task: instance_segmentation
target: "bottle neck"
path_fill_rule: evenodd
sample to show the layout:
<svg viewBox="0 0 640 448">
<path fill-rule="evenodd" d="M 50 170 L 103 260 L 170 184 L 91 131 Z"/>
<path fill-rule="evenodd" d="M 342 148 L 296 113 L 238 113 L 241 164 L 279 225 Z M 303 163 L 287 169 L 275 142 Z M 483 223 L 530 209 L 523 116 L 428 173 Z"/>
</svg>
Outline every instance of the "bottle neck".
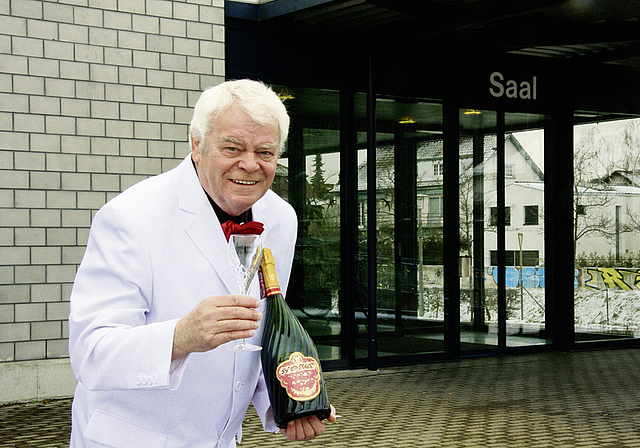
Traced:
<svg viewBox="0 0 640 448">
<path fill-rule="evenodd" d="M 272 295 L 282 294 L 279 285 L 275 271 L 275 266 L 269 264 L 265 265 L 263 264 L 261 268 L 262 272 L 262 277 L 264 284 L 264 289 L 265 297 L 274 296 Z"/>
</svg>

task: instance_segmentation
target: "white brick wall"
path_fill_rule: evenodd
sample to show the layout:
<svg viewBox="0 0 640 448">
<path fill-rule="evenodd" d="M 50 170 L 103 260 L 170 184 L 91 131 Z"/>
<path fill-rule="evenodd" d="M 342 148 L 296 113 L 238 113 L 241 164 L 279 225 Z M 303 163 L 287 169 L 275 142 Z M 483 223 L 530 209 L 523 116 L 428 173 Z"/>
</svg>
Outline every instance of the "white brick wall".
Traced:
<svg viewBox="0 0 640 448">
<path fill-rule="evenodd" d="M 224 80 L 224 0 L 0 0 L 0 121 L 0 369 L 14 361 L 67 357 L 68 299 L 75 273 L 82 256 L 94 212 L 119 192 L 149 176 L 171 169 L 188 153 L 187 133 L 193 105 L 201 90 Z"/>
</svg>

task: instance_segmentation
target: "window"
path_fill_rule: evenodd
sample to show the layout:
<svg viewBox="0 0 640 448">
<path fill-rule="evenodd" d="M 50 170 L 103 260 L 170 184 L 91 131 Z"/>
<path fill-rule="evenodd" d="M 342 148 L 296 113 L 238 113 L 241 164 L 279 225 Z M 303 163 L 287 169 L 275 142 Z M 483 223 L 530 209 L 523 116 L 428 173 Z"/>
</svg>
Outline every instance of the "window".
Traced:
<svg viewBox="0 0 640 448">
<path fill-rule="evenodd" d="M 538 205 L 532 205 L 530 206 L 524 206 L 524 225 L 539 225 L 538 214 Z"/>
<path fill-rule="evenodd" d="M 442 197 L 428 197 L 428 221 L 431 223 L 435 222 L 438 223 L 442 219 L 443 207 Z"/>
<path fill-rule="evenodd" d="M 505 164 L 505 177 L 511 177 L 509 178 L 515 177 L 515 165 L 511 164 L 507 164 L 506 166 Z"/>
<path fill-rule="evenodd" d="M 433 172 L 434 176 L 442 176 L 443 174 L 443 163 L 440 163 L 434 162 L 433 167 Z"/>
<path fill-rule="evenodd" d="M 522 266 L 539 266 L 539 251 L 535 250 L 522 250 Z M 505 266 L 520 266 L 520 250 L 505 250 Z M 490 254 L 490 261 L 492 266 L 497 266 L 497 251 L 491 249 Z"/>
<path fill-rule="evenodd" d="M 491 207 L 490 210 L 490 223 L 489 221 L 490 226 L 497 226 L 498 222 L 498 208 L 496 207 Z M 510 207 L 505 207 L 505 226 L 510 226 L 511 224 L 510 213 Z"/>
</svg>

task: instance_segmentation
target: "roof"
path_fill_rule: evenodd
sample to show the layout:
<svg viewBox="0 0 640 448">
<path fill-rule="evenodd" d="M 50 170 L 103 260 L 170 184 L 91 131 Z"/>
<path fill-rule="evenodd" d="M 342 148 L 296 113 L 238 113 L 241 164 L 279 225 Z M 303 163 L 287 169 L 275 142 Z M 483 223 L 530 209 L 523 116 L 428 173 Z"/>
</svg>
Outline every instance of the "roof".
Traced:
<svg viewBox="0 0 640 448">
<path fill-rule="evenodd" d="M 228 14 L 250 16 L 256 20 L 269 22 L 276 28 L 286 27 L 295 32 L 303 32 L 326 41 L 333 40 L 344 45 L 385 47 L 395 49 L 406 47 L 419 48 L 421 41 L 429 45 L 430 49 L 446 56 L 452 49 L 466 51 L 471 54 L 481 52 L 486 57 L 508 54 L 537 59 L 564 59 L 578 64 L 613 65 L 640 70 L 640 2 L 636 0 L 584 0 L 580 1 L 552 0 L 418 0 L 275 0 L 271 1 L 251 0 L 255 5 L 227 1 Z"/>
</svg>

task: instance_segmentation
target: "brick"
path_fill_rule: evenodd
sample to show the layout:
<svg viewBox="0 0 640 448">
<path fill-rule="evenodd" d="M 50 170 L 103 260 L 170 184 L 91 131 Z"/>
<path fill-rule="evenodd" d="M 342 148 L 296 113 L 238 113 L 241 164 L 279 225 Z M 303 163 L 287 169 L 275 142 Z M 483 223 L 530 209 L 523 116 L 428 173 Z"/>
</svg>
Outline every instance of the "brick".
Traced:
<svg viewBox="0 0 640 448">
<path fill-rule="evenodd" d="M 72 154 L 89 154 L 91 151 L 91 137 L 78 136 L 72 135 L 74 136 L 61 136 L 61 148 L 63 153 Z"/>
<path fill-rule="evenodd" d="M 156 106 L 152 105 L 148 107 L 148 120 L 153 122 L 168 123 L 172 123 L 174 120 L 174 108 L 169 106 Z"/>
<path fill-rule="evenodd" d="M 99 9 L 83 7 L 75 7 L 74 9 L 73 20 L 75 24 L 83 25 L 87 25 L 91 27 L 96 27 L 100 28 L 103 27 L 103 11 Z"/>
<path fill-rule="evenodd" d="M 59 23 L 59 39 L 64 42 L 71 42 L 85 44 L 89 44 L 89 28 L 86 26 L 76 25 L 65 23 Z"/>
<path fill-rule="evenodd" d="M 46 307 L 44 303 L 31 303 L 27 304 L 15 304 L 15 322 L 41 321 L 45 319 Z"/>
<path fill-rule="evenodd" d="M 5 112 L 0 112 L 0 130 L 9 131 L 13 130 L 13 118 L 11 113 Z"/>
<path fill-rule="evenodd" d="M 76 61 L 91 63 L 104 63 L 104 53 L 102 48 L 94 45 L 74 44 L 74 52 Z"/>
<path fill-rule="evenodd" d="M 134 50 L 146 50 L 146 38 L 145 34 L 131 31 L 122 31 L 118 31 L 118 40 L 120 48 L 128 48 Z"/>
<path fill-rule="evenodd" d="M 119 107 L 118 103 L 113 102 L 101 101 L 91 101 L 91 107 L 92 117 L 96 118 L 119 119 Z"/>
<path fill-rule="evenodd" d="M 43 321 L 45 322 L 31 322 L 31 339 L 34 340 L 60 339 L 62 336 L 62 326 L 60 321 L 53 321 L 49 322 Z"/>
<path fill-rule="evenodd" d="M 14 321 L 14 305 L 3 304 L 5 305 L 0 305 L 0 323 L 13 323 Z"/>
<path fill-rule="evenodd" d="M 133 102 L 133 94 L 134 90 L 133 86 L 129 86 L 116 84 L 109 84 L 105 86 L 105 99 L 110 101 Z"/>
<path fill-rule="evenodd" d="M 160 65 L 160 59 L 159 54 L 154 52 L 143 51 L 133 50 L 133 65 L 139 68 L 154 69 L 158 69 Z"/>
<path fill-rule="evenodd" d="M 86 247 L 89 235 L 89 228 L 81 228 L 77 230 L 77 238 L 76 245 Z M 114 193 L 107 193 L 107 201 L 111 199 L 116 196 L 118 192 Z M 64 295 L 64 284 L 63 287 L 63 294 L 67 301 L 69 296 L 69 294 Z M 94 215 L 95 217 L 95 212 Z"/>
<path fill-rule="evenodd" d="M 78 192 L 78 208 L 82 209 L 97 210 L 103 206 L 106 202 L 106 197 L 104 192 L 86 191 L 88 192 Z"/>
<path fill-rule="evenodd" d="M 120 118 L 125 120 L 142 121 L 148 121 L 147 108 L 146 104 L 133 103 L 121 103 L 120 106 Z"/>
<path fill-rule="evenodd" d="M 29 149 L 29 134 L 25 133 L 11 132 L 0 132 L 0 149 L 4 149 L 19 150 L 24 151 Z"/>
<path fill-rule="evenodd" d="M 117 79 L 118 73 L 118 68 L 115 66 L 110 66 L 98 64 L 90 64 L 90 73 L 89 78 L 91 81 L 104 82 L 113 82 L 114 79 Z"/>
<path fill-rule="evenodd" d="M 104 25 L 106 28 L 110 28 L 118 30 L 132 30 L 132 14 L 128 13 L 113 11 L 104 11 Z"/>
<path fill-rule="evenodd" d="M 62 301 L 62 284 L 37 284 L 35 285 L 31 285 L 31 302 L 58 302 Z"/>
<path fill-rule="evenodd" d="M 188 133 L 188 128 L 186 125 L 172 124 L 161 124 L 162 138 L 163 140 L 184 141 L 187 139 Z"/>
<path fill-rule="evenodd" d="M 0 227 L 29 226 L 29 210 L 25 209 L 3 209 L 0 215 Z"/>
<path fill-rule="evenodd" d="M 225 47 L 223 42 L 207 41 L 200 41 L 200 56 L 215 59 L 225 59 Z"/>
<path fill-rule="evenodd" d="M 0 246 L 0 265 L 25 265 L 29 264 L 30 259 L 29 254 L 29 247 L 20 247 L 10 246 L 8 247 Z"/>
<path fill-rule="evenodd" d="M 42 246 L 46 244 L 45 230 L 43 228 L 31 227 L 19 227 L 15 229 L 15 246 Z M 38 192 L 41 193 L 44 195 L 44 192 Z"/>
<path fill-rule="evenodd" d="M 15 152 L 13 151 L 0 151 L 0 169 L 8 169 L 10 170 L 14 168 L 14 160 Z"/>
<path fill-rule="evenodd" d="M 134 127 L 132 122 L 119 120 L 108 120 L 106 123 L 106 137 L 113 138 L 133 138 L 134 131 Z"/>
<path fill-rule="evenodd" d="M 199 20 L 199 7 L 196 5 L 185 3 L 173 2 L 173 18 L 180 19 L 194 22 Z"/>
<path fill-rule="evenodd" d="M 92 174 L 92 189 L 95 191 L 103 191 L 120 192 L 120 176 L 116 174 Z"/>
<path fill-rule="evenodd" d="M 118 43 L 117 31 L 116 30 L 101 28 L 94 28 L 92 26 L 89 30 L 89 44 L 98 46 L 103 47 L 117 47 Z"/>
<path fill-rule="evenodd" d="M 54 246 L 48 246 L 44 247 L 35 247 L 31 248 L 31 265 L 41 265 L 60 264 L 62 260 L 61 255 L 61 248 Z"/>
<path fill-rule="evenodd" d="M 101 119 L 83 118 L 77 118 L 77 131 L 78 135 L 95 136 L 106 136 L 105 120 Z"/>
<path fill-rule="evenodd" d="M 56 340 L 46 340 L 46 354 L 47 358 L 60 358 L 69 356 L 68 349 L 68 339 L 58 339 Z M 68 338 L 68 332 L 66 337 Z"/>
<path fill-rule="evenodd" d="M 43 115 L 31 114 L 14 114 L 14 130 L 20 132 L 41 133 L 45 131 L 45 118 Z"/>
<path fill-rule="evenodd" d="M 134 122 L 134 137 L 141 139 L 161 139 L 160 124 L 155 123 Z"/>
<path fill-rule="evenodd" d="M 174 88 L 174 78 L 173 73 L 160 70 L 147 70 L 147 85 L 151 87 L 157 87 Z"/>
<path fill-rule="evenodd" d="M 29 99 L 28 95 L 20 94 L 0 93 L 0 110 L 10 112 L 20 112 L 29 113 Z"/>
<path fill-rule="evenodd" d="M 0 343 L 0 362 L 8 362 L 16 360 L 14 354 L 15 350 L 15 344 L 13 343 Z"/>
<path fill-rule="evenodd" d="M 121 143 L 121 149 L 120 154 L 124 156 L 134 156 L 143 157 L 147 156 L 147 142 L 142 140 L 123 140 Z"/>
<path fill-rule="evenodd" d="M 29 172 L 30 184 L 31 188 L 36 189 L 60 189 L 60 173 L 54 172 Z"/>
<path fill-rule="evenodd" d="M 15 357 L 16 361 L 22 361 L 42 359 L 46 357 L 46 345 L 45 341 L 34 341 L 30 342 L 16 342 L 15 347 Z"/>
<path fill-rule="evenodd" d="M 173 158 L 175 153 L 174 148 L 173 142 L 167 141 L 160 140 L 156 141 L 149 141 L 148 153 L 149 157 L 168 158 Z"/>
<path fill-rule="evenodd" d="M 60 76 L 63 78 L 68 79 L 85 80 L 89 78 L 89 64 L 84 62 L 60 61 Z"/>
<path fill-rule="evenodd" d="M 90 100 L 83 99 L 67 98 L 63 98 L 61 101 L 62 116 L 63 115 L 70 117 L 91 117 L 91 105 Z"/>
<path fill-rule="evenodd" d="M 105 88 L 103 83 L 91 82 L 76 81 L 76 94 L 77 98 L 82 98 L 96 100 L 105 100 Z"/>
<path fill-rule="evenodd" d="M 145 6 L 146 0 L 129 0 L 125 2 L 120 2 L 119 6 L 119 10 L 125 12 L 144 14 L 145 12 Z"/>
<path fill-rule="evenodd" d="M 147 87 L 137 86 L 133 88 L 133 100 L 137 103 L 150 104 L 154 104 L 159 105 L 161 102 L 161 97 L 162 89 L 157 88 L 153 87 Z"/>
<path fill-rule="evenodd" d="M 132 50 L 128 49 L 114 48 L 104 48 L 105 58 L 105 63 L 108 64 L 122 66 L 132 66 Z"/>
<path fill-rule="evenodd" d="M 4 170 L 0 170 L 0 188 L 28 188 L 28 171 Z"/>
<path fill-rule="evenodd" d="M 43 18 L 47 21 L 57 22 L 64 23 L 73 23 L 74 19 L 74 9 L 72 6 L 58 3 L 44 2 L 43 3 L 44 8 L 43 13 Z"/>
<path fill-rule="evenodd" d="M 133 163 L 134 159 L 130 157 L 107 157 L 106 162 L 106 173 L 133 174 Z"/>
<path fill-rule="evenodd" d="M 76 192 L 72 191 L 47 191 L 47 208 L 53 208 L 68 209 L 76 207 Z"/>
<path fill-rule="evenodd" d="M 138 174 L 155 175 L 161 173 L 161 164 L 159 159 L 145 158 L 135 158 L 135 173 Z"/>
<path fill-rule="evenodd" d="M 14 36 L 12 39 L 12 54 L 17 55 L 25 56 L 44 57 L 44 50 L 43 41 L 40 39 L 31 38 Z"/>
<path fill-rule="evenodd" d="M 139 85 L 146 85 L 146 70 L 137 68 L 127 67 L 119 67 L 119 82 L 124 84 Z"/>
<path fill-rule="evenodd" d="M 30 334 L 30 325 L 27 323 L 10 323 L 8 324 L 0 324 L 0 342 L 28 341 Z"/>
<path fill-rule="evenodd" d="M 113 138 L 103 138 L 93 137 L 91 140 L 91 154 L 98 155 L 118 155 L 119 153 L 120 142 L 119 139 Z"/>
<path fill-rule="evenodd" d="M 30 210 L 30 225 L 38 227 L 59 227 L 61 224 L 61 210 L 34 209 L 36 210 Z"/>
<path fill-rule="evenodd" d="M 187 37 L 191 39 L 206 40 L 211 40 L 213 37 L 213 28 L 211 24 L 204 22 L 187 22 Z"/>
<path fill-rule="evenodd" d="M 51 321 L 54 320 L 67 320 L 69 316 L 69 302 L 54 302 L 52 303 L 47 303 L 47 320 Z M 66 266 L 69 272 L 73 272 L 73 275 L 71 275 L 71 280 L 72 282 L 76 270 L 74 266 Z"/>
<path fill-rule="evenodd" d="M 75 245 L 77 238 L 76 229 L 70 228 L 47 228 L 47 244 L 51 246 L 64 246 Z"/>
<path fill-rule="evenodd" d="M 36 76 L 51 77 L 57 78 L 60 76 L 59 61 L 55 60 L 47 59 L 35 58 L 31 57 L 28 61 L 28 74 L 32 76 Z"/>
<path fill-rule="evenodd" d="M 29 110 L 34 113 L 38 114 L 55 115 L 59 115 L 61 111 L 60 99 L 58 98 L 43 96 L 29 96 Z M 44 89 L 44 79 L 43 81 L 43 91 Z"/>
<path fill-rule="evenodd" d="M 147 178 L 149 177 L 145 175 L 122 175 L 120 180 L 121 182 L 121 190 L 123 191 L 130 187 Z"/>
<path fill-rule="evenodd" d="M 160 31 L 159 18 L 145 15 L 136 15 L 138 14 L 132 16 L 132 30 L 134 31 L 141 32 L 147 34 L 159 34 Z"/>
<path fill-rule="evenodd" d="M 71 154 L 46 154 L 46 160 L 47 170 L 49 171 L 72 172 L 76 171 L 76 156 Z"/>
<path fill-rule="evenodd" d="M 28 303 L 30 300 L 30 290 L 29 285 L 0 285 L 0 303 Z"/>
<path fill-rule="evenodd" d="M 45 154 L 37 152 L 16 152 L 14 156 L 14 168 L 18 170 L 45 170 Z M 34 148 L 38 148 L 35 145 Z"/>
<path fill-rule="evenodd" d="M 199 56 L 199 42 L 195 40 L 186 38 L 174 38 L 174 54 L 177 54 L 189 56 Z"/>
<path fill-rule="evenodd" d="M 39 190 L 15 190 L 15 204 L 16 208 L 45 208 L 45 195 L 43 191 Z"/>
<path fill-rule="evenodd" d="M 15 284 L 14 267 L 12 266 L 0 266 L 0 284 Z"/>
<path fill-rule="evenodd" d="M 62 227 L 90 227 L 91 223 L 91 212 L 87 210 L 78 209 L 80 210 L 62 210 Z"/>
<path fill-rule="evenodd" d="M 62 97 L 75 98 L 75 82 L 70 80 L 65 80 L 49 78 L 45 80 L 45 92 L 48 96 L 57 97 Z"/>
<path fill-rule="evenodd" d="M 30 37 L 43 39 L 48 40 L 58 39 L 58 24 L 53 22 L 45 22 L 41 20 L 29 19 L 25 20 L 26 35 Z"/>
<path fill-rule="evenodd" d="M 225 61 L 221 60 L 213 60 L 213 74 L 221 77 L 225 76 Z"/>
<path fill-rule="evenodd" d="M 14 228 L 0 228 L 0 246 L 13 246 L 14 244 Z"/>
<path fill-rule="evenodd" d="M 147 50 L 156 52 L 164 54 L 169 54 L 173 52 L 173 40 L 171 37 L 162 35 L 153 35 L 147 35 Z"/>
<path fill-rule="evenodd" d="M 179 72 L 185 72 L 187 69 L 187 60 L 186 56 L 182 55 L 168 54 L 161 54 L 161 69 L 164 70 Z"/>
<path fill-rule="evenodd" d="M 100 9 L 111 10 L 117 10 L 118 6 L 117 5 L 117 0 L 89 0 L 89 6 L 92 7 Z"/>
<path fill-rule="evenodd" d="M 62 250 L 63 260 L 63 264 L 72 264 L 79 265 L 82 260 L 85 250 L 85 248 L 81 246 L 77 246 L 75 247 L 63 247 Z"/>
<path fill-rule="evenodd" d="M 49 134 L 32 134 L 31 139 L 31 147 L 44 152 L 60 152 L 61 148 L 61 139 L 59 135 Z"/>
<path fill-rule="evenodd" d="M 83 190 L 87 191 L 91 189 L 90 175 L 87 173 L 74 173 L 61 173 L 61 177 L 62 181 L 61 189 L 66 190 L 83 191 Z"/>
<path fill-rule="evenodd" d="M 76 121 L 73 117 L 57 116 L 46 116 L 45 119 L 46 132 L 52 134 L 76 134 Z"/>
<path fill-rule="evenodd" d="M 209 23 L 218 25 L 223 26 L 225 22 L 224 17 L 224 9 L 222 8 L 201 6 L 199 10 L 200 14 L 200 21 L 205 23 Z"/>
<path fill-rule="evenodd" d="M 146 4 L 147 4 L 146 12 L 148 15 L 166 17 L 173 17 L 172 1 L 158 0 L 147 0 Z"/>
<path fill-rule="evenodd" d="M 77 172 L 100 173 L 104 173 L 106 168 L 105 167 L 106 162 L 105 157 L 101 156 L 93 155 L 77 155 Z"/>
<path fill-rule="evenodd" d="M 15 36 L 28 36 L 28 29 L 27 25 L 28 21 L 27 19 L 14 16 L 3 16 L 3 32 Z"/>
<path fill-rule="evenodd" d="M 163 105 L 183 106 L 183 107 L 187 105 L 187 95 L 186 91 L 175 90 L 171 89 L 162 89 L 161 94 L 161 101 Z"/>
<path fill-rule="evenodd" d="M 47 40 L 44 43 L 44 54 L 45 58 L 51 59 L 68 60 L 70 61 L 74 59 L 74 54 L 75 44 L 71 42 L 62 42 L 57 40 L 53 41 Z"/>
<path fill-rule="evenodd" d="M 11 11 L 12 15 L 20 17 L 26 17 L 38 19 L 43 19 L 43 2 L 39 1 L 31 0 L 12 0 L 11 7 Z"/>
</svg>

